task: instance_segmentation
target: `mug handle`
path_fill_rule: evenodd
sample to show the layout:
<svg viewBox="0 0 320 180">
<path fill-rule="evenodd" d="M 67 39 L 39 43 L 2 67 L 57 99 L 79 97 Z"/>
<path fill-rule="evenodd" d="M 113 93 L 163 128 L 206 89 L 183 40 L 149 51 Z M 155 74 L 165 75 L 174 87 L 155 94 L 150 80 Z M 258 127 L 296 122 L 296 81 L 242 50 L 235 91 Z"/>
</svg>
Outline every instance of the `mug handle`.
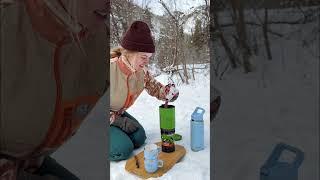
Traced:
<svg viewBox="0 0 320 180">
<path fill-rule="evenodd" d="M 164 162 L 162 161 L 164 160 L 158 160 L 158 167 L 163 167 Z"/>
<path fill-rule="evenodd" d="M 160 153 L 162 149 L 161 150 L 161 146 L 157 146 L 158 155 Z"/>
</svg>

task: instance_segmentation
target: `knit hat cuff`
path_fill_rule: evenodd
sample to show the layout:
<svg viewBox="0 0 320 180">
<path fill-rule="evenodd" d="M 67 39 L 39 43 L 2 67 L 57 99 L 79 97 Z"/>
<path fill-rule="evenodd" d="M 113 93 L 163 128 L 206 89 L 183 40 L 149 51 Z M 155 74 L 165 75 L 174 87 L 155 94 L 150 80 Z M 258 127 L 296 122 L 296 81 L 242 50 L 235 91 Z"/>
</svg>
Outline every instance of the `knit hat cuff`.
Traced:
<svg viewBox="0 0 320 180">
<path fill-rule="evenodd" d="M 121 46 L 126 49 L 129 50 L 135 51 L 142 52 L 154 53 L 155 52 L 155 48 L 154 44 L 139 43 L 137 42 L 130 41 L 126 39 L 123 39 L 121 43 Z"/>
</svg>

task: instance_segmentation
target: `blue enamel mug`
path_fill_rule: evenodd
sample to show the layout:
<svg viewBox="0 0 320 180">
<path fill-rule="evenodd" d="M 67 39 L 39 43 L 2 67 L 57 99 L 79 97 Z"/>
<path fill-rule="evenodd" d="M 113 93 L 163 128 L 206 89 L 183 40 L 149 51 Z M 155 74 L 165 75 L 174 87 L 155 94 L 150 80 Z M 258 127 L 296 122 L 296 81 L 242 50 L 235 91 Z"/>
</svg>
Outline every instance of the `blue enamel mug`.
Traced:
<svg viewBox="0 0 320 180">
<path fill-rule="evenodd" d="M 149 159 L 156 159 L 161 150 L 161 147 L 156 145 L 157 144 L 149 144 L 145 146 L 144 149 L 144 158 Z"/>
<path fill-rule="evenodd" d="M 144 159 L 145 170 L 149 173 L 153 173 L 157 171 L 159 167 L 163 167 L 163 161 L 158 159 Z"/>
<path fill-rule="evenodd" d="M 161 147 L 160 147 L 155 144 L 148 144 L 150 145 L 146 145 L 144 149 L 144 162 L 145 170 L 149 173 L 153 173 L 157 171 L 159 167 L 163 167 L 163 161 L 158 159 L 158 156 L 161 150 Z"/>
</svg>

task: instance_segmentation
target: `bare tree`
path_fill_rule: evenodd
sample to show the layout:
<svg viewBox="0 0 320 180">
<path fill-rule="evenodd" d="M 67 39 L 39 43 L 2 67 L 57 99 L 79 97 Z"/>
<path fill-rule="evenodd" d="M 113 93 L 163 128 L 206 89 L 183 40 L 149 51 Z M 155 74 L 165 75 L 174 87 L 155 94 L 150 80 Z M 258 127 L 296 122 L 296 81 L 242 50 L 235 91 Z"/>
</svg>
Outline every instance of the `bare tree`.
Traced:
<svg viewBox="0 0 320 180">
<path fill-rule="evenodd" d="M 174 37 L 174 43 L 173 47 L 174 51 L 173 56 L 171 67 L 176 67 L 177 70 L 178 68 L 179 62 L 181 62 L 183 66 L 183 70 L 184 78 L 182 78 L 181 74 L 179 74 L 183 82 L 187 84 L 189 83 L 188 81 L 189 77 L 188 74 L 186 61 L 184 57 L 183 51 L 180 44 L 184 42 L 183 30 L 183 26 L 189 16 L 187 16 L 183 13 L 175 10 L 172 13 L 168 6 L 163 0 L 159 0 L 160 3 L 166 11 L 170 17 L 172 21 L 175 33 Z M 177 73 L 179 73 L 178 70 Z"/>
<path fill-rule="evenodd" d="M 212 32 L 211 36 L 212 41 L 214 41 L 214 38 L 217 37 L 219 38 L 226 53 L 228 57 L 232 68 L 237 68 L 237 59 L 233 52 L 225 37 L 224 36 L 222 28 L 221 30 L 218 14 L 218 9 L 217 9 L 219 1 L 214 1 L 214 4 L 209 8 L 212 8 L 211 15 L 213 17 L 211 17 L 213 21 L 211 23 L 211 27 L 213 34 Z M 213 46 L 213 45 L 214 44 L 210 45 Z M 213 49 L 213 47 L 210 48 Z"/>
<path fill-rule="evenodd" d="M 233 14 L 235 18 L 236 24 L 236 29 L 239 40 L 240 49 L 242 54 L 242 57 L 243 65 L 245 73 L 251 72 L 252 71 L 251 68 L 250 58 L 251 54 L 250 49 L 247 43 L 247 36 L 245 20 L 244 13 L 244 3 L 239 0 L 231 0 L 232 10 L 233 8 Z"/>
<path fill-rule="evenodd" d="M 265 8 L 264 13 L 264 18 L 263 29 L 264 41 L 267 54 L 269 60 L 273 59 L 272 58 L 272 55 L 270 47 L 270 43 L 268 35 L 268 10 L 269 9 Z"/>
<path fill-rule="evenodd" d="M 111 13 L 110 11 L 112 25 L 111 29 L 111 33 L 113 34 L 111 42 L 114 44 L 118 44 L 120 40 L 120 38 L 126 29 L 128 29 L 128 27 L 133 20 L 134 18 L 134 7 L 133 0 L 118 0 L 116 1 L 112 1 L 111 4 Z"/>
</svg>

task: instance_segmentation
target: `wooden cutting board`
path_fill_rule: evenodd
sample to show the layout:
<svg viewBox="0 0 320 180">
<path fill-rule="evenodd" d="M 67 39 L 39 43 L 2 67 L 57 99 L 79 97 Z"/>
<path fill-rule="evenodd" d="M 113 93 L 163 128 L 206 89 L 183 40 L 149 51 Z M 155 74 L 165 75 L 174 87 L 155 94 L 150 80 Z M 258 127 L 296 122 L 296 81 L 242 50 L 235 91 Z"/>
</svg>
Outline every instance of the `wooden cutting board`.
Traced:
<svg viewBox="0 0 320 180">
<path fill-rule="evenodd" d="M 157 171 L 153 173 L 149 173 L 145 171 L 144 166 L 144 155 L 143 151 L 131 158 L 127 160 L 125 167 L 125 169 L 129 172 L 134 174 L 144 179 L 146 179 L 152 177 L 159 177 L 161 176 L 171 169 L 177 162 L 183 158 L 186 153 L 186 151 L 184 147 L 180 145 L 175 145 L 175 151 L 170 153 L 166 153 L 161 151 L 159 154 L 159 159 L 164 160 L 164 164 L 162 168 L 161 166 Z M 136 164 L 136 160 L 137 158 L 139 165 L 139 169 Z M 161 142 L 159 142 L 155 144 L 159 145 L 157 146 L 161 146 Z"/>
</svg>

